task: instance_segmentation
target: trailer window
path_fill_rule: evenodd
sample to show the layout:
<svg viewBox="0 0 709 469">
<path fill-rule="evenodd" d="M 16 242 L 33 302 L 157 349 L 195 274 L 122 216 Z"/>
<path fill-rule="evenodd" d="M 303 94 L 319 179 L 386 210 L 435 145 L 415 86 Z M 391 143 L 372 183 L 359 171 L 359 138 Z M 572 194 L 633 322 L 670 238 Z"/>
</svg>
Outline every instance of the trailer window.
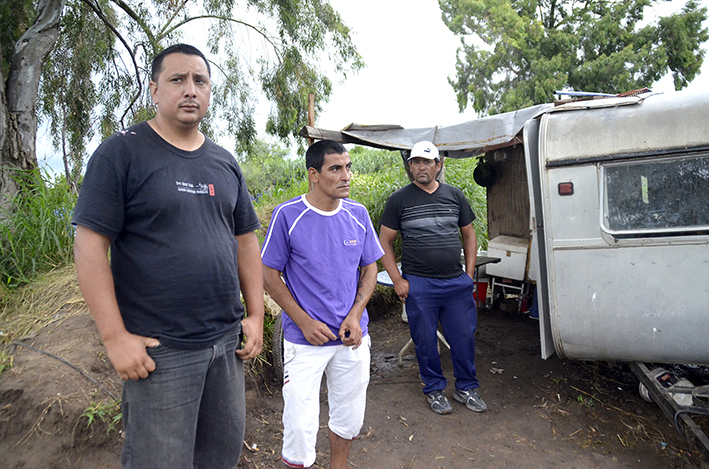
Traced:
<svg viewBox="0 0 709 469">
<path fill-rule="evenodd" d="M 616 235 L 657 235 L 690 232 L 694 231 L 705 232 L 709 229 L 709 160 L 709 153 L 697 156 L 669 158 L 608 164 L 602 165 L 603 197 L 603 222 L 605 230 Z"/>
</svg>

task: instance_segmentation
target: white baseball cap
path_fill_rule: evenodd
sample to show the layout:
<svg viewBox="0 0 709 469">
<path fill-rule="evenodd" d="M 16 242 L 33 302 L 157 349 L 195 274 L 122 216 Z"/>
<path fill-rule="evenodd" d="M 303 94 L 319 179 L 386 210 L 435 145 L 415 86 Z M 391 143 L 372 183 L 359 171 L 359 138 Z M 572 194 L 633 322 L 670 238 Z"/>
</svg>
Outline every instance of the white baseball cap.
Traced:
<svg viewBox="0 0 709 469">
<path fill-rule="evenodd" d="M 408 159 L 417 158 L 421 158 L 435 160 L 440 160 L 439 156 L 439 152 L 435 145 L 428 141 L 420 141 L 413 146 Z"/>
</svg>

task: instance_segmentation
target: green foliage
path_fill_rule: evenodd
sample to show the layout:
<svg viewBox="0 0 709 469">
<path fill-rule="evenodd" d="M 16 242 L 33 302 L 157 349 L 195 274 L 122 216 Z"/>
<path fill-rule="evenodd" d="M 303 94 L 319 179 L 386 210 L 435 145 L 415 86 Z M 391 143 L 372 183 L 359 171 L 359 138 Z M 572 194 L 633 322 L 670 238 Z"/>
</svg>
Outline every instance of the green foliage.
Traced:
<svg viewBox="0 0 709 469">
<path fill-rule="evenodd" d="M 656 0 L 590 0 L 586 2 L 535 0 L 439 0 L 444 21 L 451 31 L 464 39 L 458 53 L 456 80 L 449 80 L 456 91 L 460 111 L 470 104 L 478 113 L 495 114 L 553 101 L 555 90 L 573 90 L 618 93 L 650 86 L 667 73 L 672 71 L 676 89 L 684 88 L 699 73 L 705 53 L 700 46 L 709 36 L 702 23 L 707 17 L 707 9 L 693 0 L 688 1 L 682 11 L 661 19 L 655 24 L 644 24 L 644 10 Z"/>
<path fill-rule="evenodd" d="M 2 46 L 2 55 L 0 58 L 0 62 L 2 69 L 2 74 L 6 79 L 9 74 L 12 58 L 14 51 L 14 44 L 20 39 L 22 35 L 32 24 L 36 16 L 34 2 L 30 0 L 16 0 L 14 1 L 6 1 L 0 2 L 0 46 Z"/>
<path fill-rule="evenodd" d="M 256 211 L 262 227 L 257 234 L 259 240 L 262 244 L 264 240 L 273 210 L 281 203 L 308 192 L 308 182 L 306 177 L 302 179 L 291 181 L 290 183 L 274 187 L 271 191 L 263 193 L 253 205 Z"/>
<path fill-rule="evenodd" d="M 380 150 L 364 146 L 355 146 L 348 151 L 352 162 L 352 170 L 358 174 L 369 174 L 384 171 L 388 171 L 392 168 L 402 164 L 402 160 L 400 152 L 396 151 Z"/>
<path fill-rule="evenodd" d="M 13 289 L 22 284 L 30 282 L 37 274 L 46 272 L 56 267 L 69 264 L 73 259 L 73 241 L 74 231 L 70 222 L 73 209 L 76 200 L 64 179 L 52 183 L 49 174 L 36 171 L 18 171 L 14 178 L 22 189 L 14 198 L 11 211 L 0 222 L 0 282 Z"/>
<path fill-rule="evenodd" d="M 286 150 L 275 144 L 271 144 L 258 140 L 252 145 L 251 152 L 245 154 L 239 158 L 239 163 L 245 176 L 247 186 L 252 196 L 257 199 L 265 194 L 279 187 L 289 186 L 293 181 L 306 180 L 307 174 L 304 158 L 289 159 Z"/>
<path fill-rule="evenodd" d="M 0 376 L 3 372 L 12 368 L 14 363 L 14 359 L 7 351 L 3 349 L 4 350 L 0 350 Z"/>
<path fill-rule="evenodd" d="M 586 397 L 582 395 L 578 395 L 577 397 L 577 401 L 581 406 L 589 408 L 593 407 L 595 404 L 595 398 L 593 397 Z"/>
<path fill-rule="evenodd" d="M 379 221 L 388 197 L 395 191 L 410 182 L 403 167 L 401 156 L 398 152 L 391 152 L 383 150 L 366 149 L 350 152 L 353 163 L 353 176 L 350 183 L 350 198 L 366 206 L 373 224 L 378 231 Z"/>
<path fill-rule="evenodd" d="M 152 57 L 168 46 L 181 41 L 194 42 L 212 62 L 213 95 L 209 115 L 201 129 L 211 137 L 229 136 L 237 139 L 237 152 L 250 151 L 257 135 L 254 116 L 256 103 L 264 97 L 272 104 L 266 131 L 289 145 L 301 127 L 307 123 L 308 95 L 314 93 L 316 116 L 332 92 L 332 83 L 323 70 L 329 70 L 341 80 L 364 65 L 350 38 L 350 30 L 326 0 L 246 0 L 179 2 L 173 0 L 127 1 L 98 0 L 94 1 L 66 0 L 56 46 L 43 65 L 43 74 L 38 96 L 38 118 L 48 123 L 54 147 L 64 155 L 72 180 L 80 174 L 88 143 L 97 133 L 103 138 L 138 121 L 151 117 L 154 112 L 148 84 Z M 0 39 L 4 77 L 8 76 L 13 58 L 14 45 L 36 20 L 34 1 L 18 0 L 0 5 Z M 29 60 L 25 56 L 14 60 Z"/>
<path fill-rule="evenodd" d="M 360 146 L 356 146 L 349 151 L 352 162 L 353 175 L 350 185 L 350 197 L 366 206 L 374 226 L 378 231 L 380 218 L 389 195 L 410 182 L 406 173 L 400 153 Z M 485 189 L 475 184 L 471 176 L 477 162 L 475 158 L 458 159 L 447 158 L 445 162 L 445 182 L 458 187 L 463 191 L 477 216 L 474 226 L 478 239 L 478 244 L 483 247 L 487 247 L 487 214 Z M 260 232 L 260 240 L 263 240 L 273 209 L 279 204 L 304 193 L 308 192 L 307 179 L 294 180 L 292 184 L 278 185 L 268 192 L 263 194 L 254 205 L 264 229 Z M 398 249 L 399 245 L 398 240 L 394 249 Z"/>
<path fill-rule="evenodd" d="M 93 115 L 94 108 L 102 102 L 119 102 L 121 90 L 100 89 L 93 79 L 96 74 L 104 72 L 112 53 L 111 48 L 114 38 L 94 12 L 85 2 L 78 0 L 69 0 L 60 27 L 60 34 L 53 52 L 43 65 L 40 95 L 40 115 L 48 121 L 54 148 L 61 150 L 64 161 L 69 169 L 68 177 L 73 181 L 77 181 L 81 173 L 86 152 L 86 143 L 93 137 L 96 130 Z M 101 91 L 109 93 L 105 96 L 100 95 Z"/>
<path fill-rule="evenodd" d="M 108 434 L 112 431 L 116 430 L 116 427 L 120 422 L 122 418 L 121 407 L 120 401 L 112 401 L 110 402 L 98 402 L 91 405 L 85 409 L 81 417 L 87 419 L 87 423 L 86 428 L 88 428 L 94 423 L 99 421 L 108 424 L 107 433 Z"/>
<path fill-rule="evenodd" d="M 474 182 L 472 175 L 475 168 L 478 162 L 477 158 L 464 158 L 460 159 L 448 158 L 445 161 L 445 182 L 462 190 L 471 206 L 476 216 L 473 226 L 476 232 L 478 246 L 487 249 L 488 238 L 487 229 L 487 194 L 486 189 Z"/>
</svg>

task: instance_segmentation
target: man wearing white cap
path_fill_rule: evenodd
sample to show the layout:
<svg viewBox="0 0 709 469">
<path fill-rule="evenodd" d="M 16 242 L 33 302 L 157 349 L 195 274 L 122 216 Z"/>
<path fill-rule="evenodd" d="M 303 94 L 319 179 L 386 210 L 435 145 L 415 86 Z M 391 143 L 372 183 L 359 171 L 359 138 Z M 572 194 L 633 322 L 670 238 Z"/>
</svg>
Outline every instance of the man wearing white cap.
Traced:
<svg viewBox="0 0 709 469">
<path fill-rule="evenodd" d="M 406 305 L 409 326 L 415 346 L 424 393 L 433 411 L 440 414 L 449 414 L 454 410 L 443 392 L 448 384 L 443 374 L 437 346 L 437 328 L 440 320 L 444 335 L 450 346 L 455 382 L 454 399 L 464 404 L 472 411 L 483 412 L 487 407 L 477 391 L 479 384 L 476 376 L 474 335 L 477 323 L 476 307 L 473 297 L 473 277 L 476 260 L 477 243 L 476 234 L 472 226 L 475 216 L 461 189 L 439 182 L 436 178 L 443 166 L 438 150 L 431 142 L 421 141 L 414 145 L 406 162 L 412 174 L 413 182 L 393 193 L 387 201 L 381 218 L 380 240 L 385 252 L 382 263 L 392 279 L 397 295 Z M 402 238 L 402 276 L 397 268 L 393 247 L 394 239 L 400 230 Z M 465 273 L 460 260 L 460 232 L 465 256 Z"/>
</svg>

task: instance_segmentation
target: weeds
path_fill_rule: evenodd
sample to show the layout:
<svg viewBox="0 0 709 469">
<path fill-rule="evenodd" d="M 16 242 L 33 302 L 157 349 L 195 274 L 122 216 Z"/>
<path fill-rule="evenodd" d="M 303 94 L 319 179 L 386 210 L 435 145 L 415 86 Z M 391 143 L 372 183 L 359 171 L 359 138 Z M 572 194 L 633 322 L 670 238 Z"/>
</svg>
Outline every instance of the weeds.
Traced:
<svg viewBox="0 0 709 469">
<path fill-rule="evenodd" d="M 593 407 L 595 405 L 595 401 L 594 397 L 584 397 L 583 395 L 579 395 L 578 397 L 577 395 L 577 402 L 582 406 L 589 408 Z"/>
<path fill-rule="evenodd" d="M 74 231 L 70 221 L 76 199 L 64 180 L 53 183 L 46 172 L 34 171 L 26 171 L 16 173 L 15 179 L 20 188 L 12 203 L 12 209 L 7 213 L 0 214 L 0 281 L 12 290 L 16 289 L 19 285 L 30 283 L 36 276 L 60 266 L 70 264 L 73 260 L 73 243 Z"/>
<path fill-rule="evenodd" d="M 568 381 L 569 380 L 565 377 L 553 377 L 555 378 L 551 378 L 552 383 L 556 386 L 560 385 L 562 383 L 567 383 Z"/>
<path fill-rule="evenodd" d="M 87 419 L 87 429 L 95 422 L 101 421 L 100 422 L 108 424 L 107 433 L 108 434 L 112 431 L 116 430 L 116 427 L 122 418 L 122 415 L 120 407 L 120 401 L 113 401 L 108 403 L 100 402 L 94 404 L 85 409 L 81 417 Z"/>
<path fill-rule="evenodd" d="M 13 357 L 4 350 L 0 350 L 0 376 L 5 371 L 11 369 L 13 366 Z"/>
</svg>

